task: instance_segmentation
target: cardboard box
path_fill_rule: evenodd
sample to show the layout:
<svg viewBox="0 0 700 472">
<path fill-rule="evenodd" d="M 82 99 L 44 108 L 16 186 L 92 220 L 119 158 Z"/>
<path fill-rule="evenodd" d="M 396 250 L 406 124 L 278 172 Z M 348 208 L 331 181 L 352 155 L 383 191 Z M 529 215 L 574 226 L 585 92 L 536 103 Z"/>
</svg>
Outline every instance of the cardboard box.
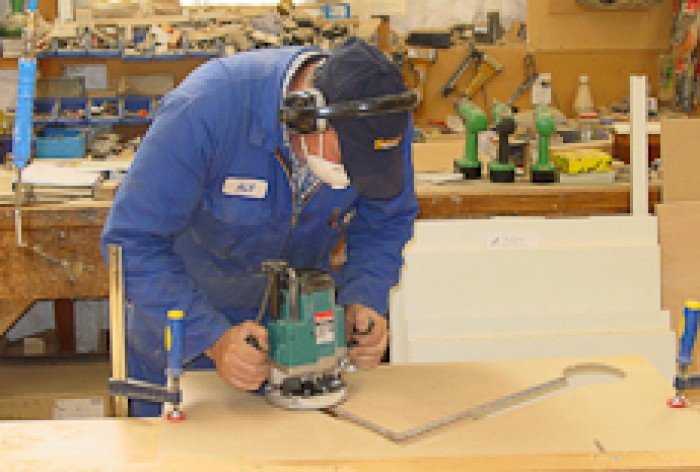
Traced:
<svg viewBox="0 0 700 472">
<path fill-rule="evenodd" d="M 700 187 L 697 183 L 697 177 L 700 173 L 700 160 L 697 155 L 700 144 L 700 119 L 694 118 L 670 118 L 661 120 L 661 153 L 664 177 L 663 188 L 663 199 L 665 203 L 691 201 L 700 201 Z"/>
<path fill-rule="evenodd" d="M 111 404 L 108 392 L 108 379 L 110 375 L 110 366 L 108 360 L 84 360 L 78 359 L 58 360 L 21 359 L 21 360 L 0 360 L 0 420 L 40 420 L 90 418 L 111 416 Z"/>
</svg>

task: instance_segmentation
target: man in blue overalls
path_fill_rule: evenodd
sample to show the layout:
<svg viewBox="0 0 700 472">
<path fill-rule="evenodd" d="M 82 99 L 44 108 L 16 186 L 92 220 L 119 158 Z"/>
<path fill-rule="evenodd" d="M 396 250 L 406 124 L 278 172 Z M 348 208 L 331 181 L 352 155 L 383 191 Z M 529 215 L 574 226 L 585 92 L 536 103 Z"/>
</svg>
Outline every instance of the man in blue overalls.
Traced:
<svg viewBox="0 0 700 472">
<path fill-rule="evenodd" d="M 260 270 L 263 260 L 283 259 L 293 267 L 331 269 L 338 287 L 338 303 L 345 306 L 347 319 L 361 332 L 373 323 L 373 329 L 348 351 L 351 362 L 362 368 L 376 367 L 387 347 L 388 292 L 398 282 L 404 244 L 410 239 L 417 210 L 411 158 L 412 122 L 401 73 L 380 51 L 354 37 L 329 54 L 314 48 L 292 47 L 252 51 L 210 61 L 192 72 L 176 89 L 166 95 L 116 196 L 102 235 L 103 252 L 111 244 L 122 246 L 127 304 L 127 357 L 129 377 L 163 384 L 166 357 L 163 347 L 163 330 L 169 308 L 186 312 L 184 359 L 188 363 L 213 362 L 222 378 L 237 389 L 256 390 L 265 379 L 270 367 L 265 355 L 244 341 L 252 334 L 267 348 L 267 330 L 255 321 L 267 280 Z M 294 113 L 295 102 L 309 100 L 336 111 L 328 120 L 305 119 Z M 329 253 L 343 235 L 346 241 L 346 263 L 336 272 L 329 267 Z M 132 416 L 156 416 L 161 410 L 155 403 L 134 401 L 131 408 Z M 379 110 L 365 117 L 358 109 Z M 390 106 L 397 96 L 400 106 Z"/>
</svg>

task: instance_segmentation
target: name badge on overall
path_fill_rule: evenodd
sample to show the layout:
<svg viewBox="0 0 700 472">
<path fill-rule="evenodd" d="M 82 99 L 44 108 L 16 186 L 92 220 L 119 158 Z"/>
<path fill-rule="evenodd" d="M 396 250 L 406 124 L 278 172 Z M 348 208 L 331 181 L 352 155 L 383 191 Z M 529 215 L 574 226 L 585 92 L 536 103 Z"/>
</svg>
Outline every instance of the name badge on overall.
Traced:
<svg viewBox="0 0 700 472">
<path fill-rule="evenodd" d="M 254 179 L 250 179 L 235 177 L 228 177 L 224 182 L 222 189 L 222 191 L 225 195 L 259 199 L 265 198 L 268 188 L 268 182 L 264 180 Z"/>
</svg>

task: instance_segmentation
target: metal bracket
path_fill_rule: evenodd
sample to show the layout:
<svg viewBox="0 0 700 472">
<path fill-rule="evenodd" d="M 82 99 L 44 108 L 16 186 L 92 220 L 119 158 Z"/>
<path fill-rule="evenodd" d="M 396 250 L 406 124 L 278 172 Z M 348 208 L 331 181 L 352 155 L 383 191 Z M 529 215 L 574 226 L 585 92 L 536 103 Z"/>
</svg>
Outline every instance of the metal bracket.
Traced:
<svg viewBox="0 0 700 472">
<path fill-rule="evenodd" d="M 674 380 L 674 387 L 678 390 L 683 391 L 691 389 L 700 389 L 700 374 L 696 375 L 684 376 L 676 376 Z"/>
</svg>

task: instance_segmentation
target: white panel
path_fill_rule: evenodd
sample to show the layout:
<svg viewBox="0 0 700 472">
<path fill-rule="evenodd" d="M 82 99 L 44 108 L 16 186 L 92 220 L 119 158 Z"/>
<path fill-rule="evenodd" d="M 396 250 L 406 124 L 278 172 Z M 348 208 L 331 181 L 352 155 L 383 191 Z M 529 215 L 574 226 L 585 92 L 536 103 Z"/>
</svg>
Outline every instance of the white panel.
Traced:
<svg viewBox="0 0 700 472">
<path fill-rule="evenodd" d="M 399 290 L 402 297 L 403 315 L 408 317 L 441 316 L 494 316 L 553 315 L 559 313 L 576 313 L 647 312 L 660 310 L 660 285 L 659 252 L 657 247 L 601 247 L 597 248 L 471 251 L 453 252 L 410 252 L 406 254 L 406 261 Z"/>
<path fill-rule="evenodd" d="M 390 291 L 390 309 L 389 324 L 390 336 L 389 341 L 390 345 L 391 359 L 391 363 L 403 363 L 407 361 L 407 323 L 403 315 L 404 311 L 402 303 L 402 292 L 395 287 Z"/>
<path fill-rule="evenodd" d="M 675 349 L 676 339 L 674 334 L 668 331 L 660 331 L 656 333 L 635 334 L 587 335 L 586 334 L 537 337 L 483 338 L 444 341 L 413 341 L 409 343 L 407 363 L 498 360 L 531 359 L 539 358 L 619 355 L 644 355 L 670 382 L 673 377 L 675 369 L 673 353 Z"/>
<path fill-rule="evenodd" d="M 608 313 L 600 315 L 569 315 L 506 317 L 505 316 L 472 318 L 433 316 L 422 319 L 406 319 L 403 324 L 406 338 L 412 341 L 419 340 L 446 340 L 463 337 L 533 336 L 541 336 L 552 333 L 559 334 L 592 334 L 597 333 L 608 334 L 616 332 L 633 332 L 669 330 L 669 313 L 664 311 L 650 313 Z"/>
<path fill-rule="evenodd" d="M 628 216 L 606 216 L 594 217 L 555 219 L 539 217 L 501 217 L 482 219 L 418 220 L 415 225 L 413 239 L 406 248 L 407 252 L 425 248 L 443 248 L 451 247 L 480 249 L 488 247 L 487 243 L 492 236 L 500 234 L 522 236 L 532 239 L 533 234 L 542 247 L 613 246 L 657 245 L 658 241 L 656 217 L 629 218 Z"/>
<path fill-rule="evenodd" d="M 648 86 L 646 76 L 630 76 L 630 126 L 632 185 L 631 207 L 633 216 L 645 216 L 649 214 L 648 197 L 648 137 L 646 132 Z"/>
</svg>

